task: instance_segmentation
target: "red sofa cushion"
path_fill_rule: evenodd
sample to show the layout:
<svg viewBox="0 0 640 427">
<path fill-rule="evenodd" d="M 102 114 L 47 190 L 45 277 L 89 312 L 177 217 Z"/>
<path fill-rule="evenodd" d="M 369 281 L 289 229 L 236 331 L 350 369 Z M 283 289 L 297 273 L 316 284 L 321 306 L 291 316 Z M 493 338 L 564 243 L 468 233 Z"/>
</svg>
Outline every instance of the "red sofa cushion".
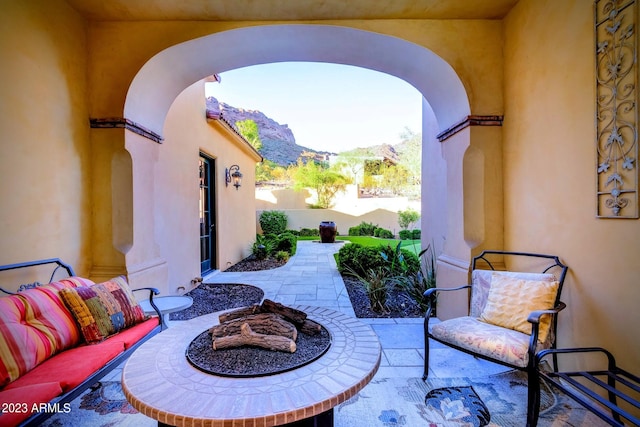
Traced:
<svg viewBox="0 0 640 427">
<path fill-rule="evenodd" d="M 124 342 L 125 349 L 129 348 L 137 342 L 147 334 L 155 327 L 159 325 L 159 317 L 153 317 L 149 319 L 130 328 L 121 331 L 110 339 L 117 339 L 120 341 Z"/>
<path fill-rule="evenodd" d="M 79 331 L 71 314 L 66 308 L 59 296 L 60 289 L 86 286 L 93 283 L 87 279 L 75 278 L 69 278 L 32 289 L 25 290 L 16 295 L 0 297 L 0 388 L 21 376 L 58 352 L 78 344 L 80 336 Z"/>
<path fill-rule="evenodd" d="M 5 390 L 13 389 L 20 387 L 54 381 L 59 382 L 64 393 L 78 385 L 93 373 L 101 368 L 116 356 L 124 351 L 124 343 L 117 335 L 97 344 L 84 345 L 65 351 L 42 363 L 25 375 L 8 385 Z"/>
<path fill-rule="evenodd" d="M 0 413 L 0 425 L 8 427 L 16 425 L 35 413 L 33 405 L 43 402 L 48 402 L 63 392 L 60 386 L 56 381 L 37 384 L 0 391 L 0 404 L 12 404 L 13 406 L 2 407 L 11 412 Z"/>
</svg>

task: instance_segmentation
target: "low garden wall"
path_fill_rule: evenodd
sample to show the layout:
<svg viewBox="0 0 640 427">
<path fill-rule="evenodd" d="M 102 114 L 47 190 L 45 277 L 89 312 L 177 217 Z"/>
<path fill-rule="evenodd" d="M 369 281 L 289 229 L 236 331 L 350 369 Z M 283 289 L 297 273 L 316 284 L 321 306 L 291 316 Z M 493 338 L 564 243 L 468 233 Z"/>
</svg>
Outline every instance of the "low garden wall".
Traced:
<svg viewBox="0 0 640 427">
<path fill-rule="evenodd" d="M 318 229 L 321 221 L 332 221 L 336 223 L 339 234 L 346 235 L 350 227 L 356 226 L 363 222 L 367 222 L 389 230 L 396 236 L 400 230 L 398 223 L 398 213 L 383 209 L 378 209 L 359 215 L 352 215 L 342 212 L 330 209 L 275 209 L 285 213 L 288 218 L 288 222 L 287 229 L 295 230 L 299 230 L 303 228 Z M 258 219 L 263 210 L 258 210 L 256 217 L 257 231 L 262 234 L 262 232 Z"/>
</svg>

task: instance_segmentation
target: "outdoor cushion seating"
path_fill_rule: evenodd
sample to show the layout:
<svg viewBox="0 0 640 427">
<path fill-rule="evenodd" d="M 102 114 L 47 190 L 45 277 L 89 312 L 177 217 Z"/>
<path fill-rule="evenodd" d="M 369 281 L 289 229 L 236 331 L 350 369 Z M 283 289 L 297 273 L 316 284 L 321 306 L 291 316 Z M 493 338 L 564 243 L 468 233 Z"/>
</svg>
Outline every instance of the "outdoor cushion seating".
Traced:
<svg viewBox="0 0 640 427">
<path fill-rule="evenodd" d="M 432 288 L 424 293 L 428 306 L 424 321 L 425 355 L 423 379 L 427 379 L 429 366 L 429 340 L 433 339 L 448 346 L 487 360 L 527 372 L 530 379 L 535 378 L 535 355 L 538 351 L 555 347 L 557 315 L 566 306 L 560 300 L 563 283 L 568 269 L 556 256 L 530 253 L 498 251 L 484 251 L 472 260 L 471 284 L 453 288 Z M 435 306 L 437 293 L 451 291 L 471 291 L 468 316 L 430 323 L 432 312 Z M 529 403 L 536 399 L 533 388 L 529 386 Z M 527 425 L 532 424 L 532 414 L 528 413 Z M 507 266 L 515 271 L 505 271 Z"/>
<path fill-rule="evenodd" d="M 0 403 L 3 408 L 0 418 L 0 426 L 37 425 L 57 411 L 64 410 L 65 406 L 127 358 L 143 342 L 160 331 L 161 313 L 157 310 L 158 317 L 147 318 L 133 296 L 124 277 L 116 278 L 102 284 L 95 284 L 90 280 L 74 276 L 73 269 L 56 258 L 19 264 L 0 266 L 2 271 L 53 264 L 57 265 L 48 284 L 42 285 L 37 283 L 21 286 L 16 294 L 0 288 L 6 295 L 0 297 Z M 60 268 L 65 269 L 70 277 L 53 281 L 53 277 Z M 144 288 L 152 296 L 159 293 L 155 288 Z"/>
</svg>

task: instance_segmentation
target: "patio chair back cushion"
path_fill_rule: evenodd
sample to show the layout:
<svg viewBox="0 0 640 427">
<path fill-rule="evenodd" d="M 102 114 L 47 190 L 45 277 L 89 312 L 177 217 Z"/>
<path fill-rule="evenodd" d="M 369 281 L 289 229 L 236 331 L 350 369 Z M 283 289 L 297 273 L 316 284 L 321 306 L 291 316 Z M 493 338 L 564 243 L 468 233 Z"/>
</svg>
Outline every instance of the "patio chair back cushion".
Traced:
<svg viewBox="0 0 640 427">
<path fill-rule="evenodd" d="M 530 313 L 536 310 L 548 310 L 554 307 L 559 285 L 558 281 L 527 280 L 508 276 L 497 273 L 493 273 L 486 304 L 480 316 L 479 320 L 498 326 L 518 331 L 527 334 L 531 334 L 532 326 L 527 320 Z M 543 316 L 540 320 L 538 340 L 542 342 L 546 341 L 550 326 L 551 316 Z"/>
<path fill-rule="evenodd" d="M 470 316 L 476 318 L 480 317 L 487 303 L 492 277 L 495 271 L 491 270 L 474 269 L 472 273 L 472 285 L 470 309 Z M 552 282 L 558 280 L 554 274 L 548 273 L 511 272 L 509 271 L 499 271 L 500 275 L 526 280 Z"/>
</svg>

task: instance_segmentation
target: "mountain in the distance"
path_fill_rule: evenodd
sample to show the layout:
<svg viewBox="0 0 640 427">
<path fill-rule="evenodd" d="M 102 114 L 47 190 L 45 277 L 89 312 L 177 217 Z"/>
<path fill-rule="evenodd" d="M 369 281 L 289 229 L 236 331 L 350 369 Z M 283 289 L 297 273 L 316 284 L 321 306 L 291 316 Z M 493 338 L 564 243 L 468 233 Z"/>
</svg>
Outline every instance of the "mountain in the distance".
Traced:
<svg viewBox="0 0 640 427">
<path fill-rule="evenodd" d="M 324 158 L 329 152 L 321 152 L 298 145 L 295 140 L 294 134 L 287 124 L 281 124 L 270 118 L 260 111 L 238 108 L 219 101 L 213 97 L 207 97 L 206 102 L 206 107 L 208 111 L 219 112 L 222 118 L 229 123 L 234 126 L 236 122 L 246 120 L 252 120 L 257 123 L 259 133 L 262 143 L 262 148 L 260 152 L 263 157 L 280 165 L 285 166 L 296 163 L 297 159 L 304 153 L 306 155 L 312 155 L 318 158 Z"/>
</svg>

